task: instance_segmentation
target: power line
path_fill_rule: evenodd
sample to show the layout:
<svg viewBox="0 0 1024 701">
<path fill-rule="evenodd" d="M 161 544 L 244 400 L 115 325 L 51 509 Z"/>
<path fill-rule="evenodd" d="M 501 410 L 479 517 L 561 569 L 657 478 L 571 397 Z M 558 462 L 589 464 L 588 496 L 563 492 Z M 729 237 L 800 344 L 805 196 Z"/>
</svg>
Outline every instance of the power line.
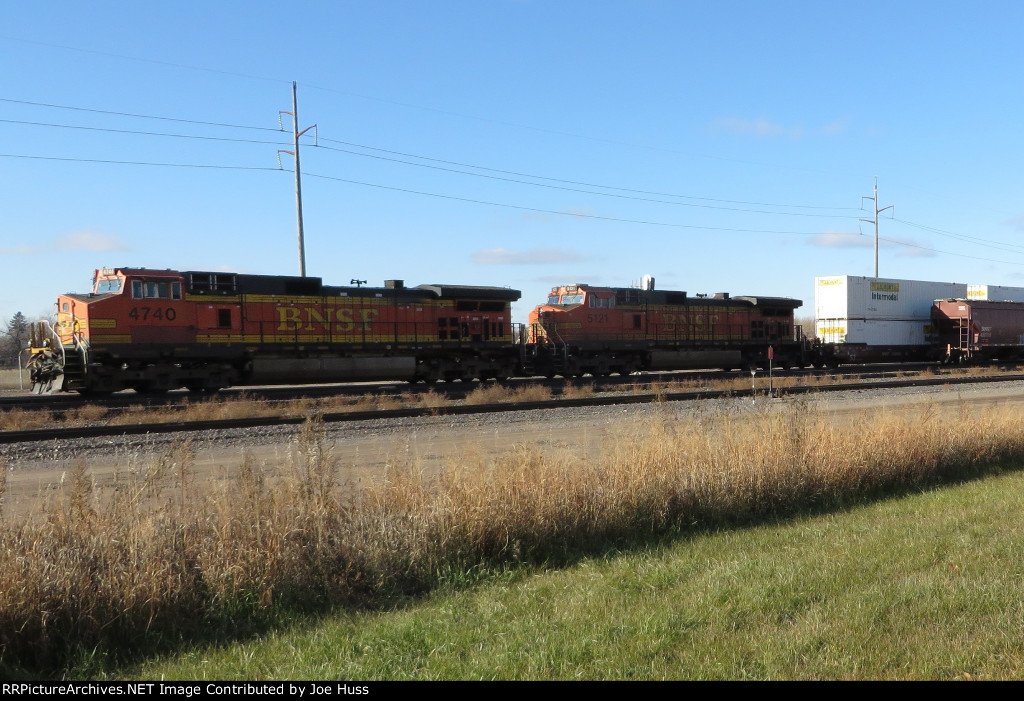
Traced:
<svg viewBox="0 0 1024 701">
<path fill-rule="evenodd" d="M 323 137 L 324 141 L 372 151 L 448 165 L 550 182 L 624 192 L 636 195 L 649 195 L 723 204 L 735 204 L 762 207 L 775 207 L 793 209 L 826 210 L 858 210 L 852 207 L 833 207 L 813 205 L 784 204 L 712 198 L 647 190 L 564 179 L 465 163 L 407 153 Z M 559 188 L 551 186 L 433 166 L 318 145 L 322 149 L 380 160 L 492 179 L 590 194 L 666 204 L 745 212 L 795 216 L 828 216 L 832 218 L 856 218 L 845 215 L 815 215 L 796 213 L 776 212 L 686 203 L 668 202 L 640 197 L 630 197 L 610 193 L 590 192 L 563 187 Z M 209 126 L 279 132 L 280 129 L 141 114 L 1 98 L 2 102 L 99 114 Z M 173 137 L 218 140 L 214 137 L 189 136 L 160 133 L 86 127 L 14 120 L 0 120 L 11 123 L 125 133 Z M 272 143 L 268 142 L 251 141 L 248 143 Z"/>
<path fill-rule="evenodd" d="M 513 183 L 564 191 L 652 203 L 727 211 L 784 216 L 857 219 L 855 215 L 820 214 L 813 213 L 761 210 L 684 202 L 677 202 L 637 196 L 587 190 L 560 185 L 530 182 L 501 176 L 467 172 L 442 166 L 405 161 L 384 156 L 360 153 L 349 150 L 323 146 L 318 146 L 318 148 L 379 160 L 407 165 Z M 573 182 L 538 176 L 527 175 L 524 177 L 533 177 L 560 182 Z M 589 185 L 595 187 L 628 191 L 623 188 L 619 188 L 597 185 Z M 494 172 L 509 172 L 493 169 L 485 169 Z M 688 197 L 686 196 L 664 195 L 671 197 Z M 691 197 L 688 199 L 708 199 Z M 784 206 L 782 205 L 764 205 L 768 206 Z M 635 190 L 631 192 L 643 192 Z"/>
<path fill-rule="evenodd" d="M 561 130 L 517 123 L 395 100 L 365 95 L 323 86 L 304 84 L 308 88 L 370 101 L 472 120 L 525 130 L 602 143 L 606 143 L 633 149 L 689 156 L 724 162 L 776 167 L 806 172 L 824 172 L 816 169 L 781 166 L 734 158 L 691 153 L 664 147 L 635 144 L 605 137 L 597 137 Z M 9 36 L 0 35 L 0 40 L 15 41 L 53 48 L 146 63 L 269 82 L 281 83 L 292 82 L 275 78 L 156 60 L 93 50 Z"/>
<path fill-rule="evenodd" d="M 703 197 L 627 188 L 556 178 L 469 164 L 406 153 L 327 138 L 320 140 L 359 148 L 451 165 L 459 166 L 517 176 L 581 186 L 602 188 L 640 194 L 732 204 L 741 204 L 755 206 L 765 206 L 807 209 L 859 210 L 861 208 L 847 207 L 833 207 L 810 205 L 779 204 Z M 356 155 L 366 155 L 338 149 L 332 149 Z M 321 145 L 320 148 L 330 148 Z"/>
<path fill-rule="evenodd" d="M 955 253 L 917 244 L 884 237 L 880 237 L 879 240 L 894 244 L 918 249 L 935 253 L 957 257 L 989 262 L 1009 265 L 1024 266 L 1024 262 L 1021 263 L 1003 260 L 986 258 L 962 253 Z"/>
<path fill-rule="evenodd" d="M 1012 252 L 1017 252 L 1024 251 L 1024 246 L 1016 244 L 995 241 L 990 239 L 954 233 L 933 227 L 925 225 L 918 224 L 904 220 L 893 218 L 892 221 L 900 223 L 910 227 L 915 228 L 951 238 L 957 239 L 965 242 Z"/>
<path fill-rule="evenodd" d="M 52 161 L 108 164 L 186 168 L 232 170 L 263 171 L 281 171 L 281 168 L 271 167 L 223 165 L 211 164 L 190 164 L 161 162 L 131 161 L 104 159 L 76 158 L 0 153 L 0 158 L 11 158 Z"/>
<path fill-rule="evenodd" d="M 622 218 L 554 210 L 447 195 L 354 180 L 306 172 L 308 177 L 435 198 L 567 217 L 651 226 L 732 233 L 814 236 L 823 233 L 818 231 L 811 232 L 801 231 L 754 229 L 718 227 Z M 52 161 L 162 167 L 226 170 L 288 172 L 281 168 L 208 164 L 196 164 L 59 157 L 0 153 L 0 158 L 14 158 Z M 880 241 L 945 255 L 1008 265 L 1024 265 L 1010 261 L 987 258 L 957 253 L 880 236 Z"/>
<path fill-rule="evenodd" d="M 193 124 L 207 126 L 270 131 L 278 132 L 280 129 L 247 125 L 203 121 L 197 120 L 131 113 L 45 103 L 18 100 L 6 98 L 0 98 L 0 102 L 3 102 L 67 110 L 127 117 Z"/>
<path fill-rule="evenodd" d="M 354 180 L 306 172 L 304 174 L 309 177 L 405 193 L 450 200 L 562 216 L 652 226 L 738 233 L 751 233 L 789 235 L 819 235 L 820 231 L 810 232 L 731 228 L 695 225 L 630 219 L 546 209 L 447 195 Z"/>
<path fill-rule="evenodd" d="M 22 125 L 69 129 L 124 134 L 200 140 L 240 143 L 279 145 L 288 145 L 287 142 L 282 142 L 252 139 L 242 139 L 226 137 L 219 137 L 161 132 L 156 132 L 75 125 L 40 122 L 35 122 L 20 120 L 0 119 L 0 123 L 20 124 Z M 273 132 L 280 132 L 274 128 Z"/>
<path fill-rule="evenodd" d="M 756 214 L 842 218 L 856 218 L 848 215 L 782 212 L 668 201 L 593 191 L 462 171 L 442 166 L 453 166 L 543 181 L 629 193 L 728 204 L 815 210 L 852 210 L 856 208 L 770 203 L 701 197 L 557 178 L 448 160 L 376 147 L 336 139 L 322 138 L 319 140 L 365 150 L 442 164 L 437 166 L 320 145 L 315 147 L 331 151 L 407 165 L 533 186 L 661 204 L 677 205 Z M 281 133 L 281 128 L 276 128 L 117 111 L 3 98 L 0 102 L 113 116 L 155 120 L 193 125 Z M 5 119 L 0 119 L 2 123 L 124 134 L 263 145 L 288 145 L 284 142 L 122 129 Z M 0 157 L 103 164 L 231 170 L 281 170 L 273 167 L 197 164 L 40 156 L 21 154 L 0 154 Z M 1024 246 L 1005 243 L 979 237 L 960 234 L 900 219 L 891 219 L 903 225 L 973 244 L 1013 253 L 1024 251 Z M 414 194 L 561 215 L 568 213 L 413 190 L 320 175 L 314 177 Z M 569 214 L 573 216 L 652 225 L 747 233 L 771 233 L 805 235 L 809 232 L 790 232 L 698 226 L 601 217 L 594 215 Z M 1009 262 L 950 252 L 896 240 L 879 238 L 888 242 L 943 254 L 992 262 L 1014 264 Z"/>
</svg>

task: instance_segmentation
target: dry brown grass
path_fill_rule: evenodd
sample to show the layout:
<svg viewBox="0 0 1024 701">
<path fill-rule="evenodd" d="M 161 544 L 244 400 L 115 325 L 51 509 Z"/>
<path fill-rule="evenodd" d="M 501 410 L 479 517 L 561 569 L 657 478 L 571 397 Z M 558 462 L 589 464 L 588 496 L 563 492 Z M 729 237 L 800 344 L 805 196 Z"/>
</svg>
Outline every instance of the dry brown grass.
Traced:
<svg viewBox="0 0 1024 701">
<path fill-rule="evenodd" d="M 30 385 L 29 374 L 27 370 L 20 371 L 16 368 L 12 369 L 6 368 L 0 370 L 0 389 L 9 390 L 29 389 Z"/>
<path fill-rule="evenodd" d="M 550 387 L 537 384 L 530 384 L 516 389 L 513 393 L 512 401 L 520 402 L 539 401 L 546 401 L 552 399 L 552 392 Z"/>
<path fill-rule="evenodd" d="M 567 383 L 560 394 L 558 398 L 571 399 L 582 399 L 590 397 L 594 395 L 594 388 L 592 384 L 569 384 Z"/>
<path fill-rule="evenodd" d="M 347 412 L 385 410 L 412 407 L 435 408 L 442 406 L 450 400 L 433 391 L 422 394 L 405 393 L 400 395 L 367 394 L 356 397 L 346 396 L 315 398 L 300 398 L 279 402 L 253 398 L 244 393 L 228 398 L 218 396 L 185 402 L 184 404 L 149 407 L 139 404 L 120 409 L 113 409 L 86 403 L 53 416 L 50 411 L 16 409 L 0 412 L 0 430 L 23 430 L 61 426 L 82 426 L 99 422 L 121 425 L 253 418 L 271 416 L 287 416 L 310 417 L 329 412 Z"/>
<path fill-rule="evenodd" d="M 552 392 L 550 387 L 535 384 L 531 384 L 518 387 L 512 387 L 504 384 L 488 382 L 481 384 L 466 396 L 464 403 L 468 405 L 476 405 L 536 401 L 543 401 L 552 399 Z"/>
<path fill-rule="evenodd" d="M 966 476 L 1024 455 L 1024 419 L 1012 409 L 964 413 L 958 421 L 936 421 L 928 408 L 919 414 L 878 411 L 840 425 L 796 402 L 788 411 L 741 414 L 735 409 L 707 410 L 690 420 L 677 419 L 665 404 L 657 419 L 608 440 L 599 463 L 573 452 L 517 448 L 494 462 L 471 456 L 430 477 L 414 464 L 394 464 L 383 481 L 361 490 L 340 487 L 342 471 L 318 421 L 307 422 L 280 477 L 272 479 L 252 458 L 238 472 L 207 484 L 195 484 L 190 446 L 179 442 L 156 460 L 124 470 L 112 488 L 98 489 L 81 462 L 35 520 L 5 521 L 0 546 L 0 663 L 50 669 L 91 650 L 120 654 L 239 625 L 284 610 L 331 603 L 360 602 L 424 590 L 471 573 L 523 562 L 556 563 L 582 552 L 674 531 L 758 521 L 809 509 L 830 508 L 863 498 Z"/>
<path fill-rule="evenodd" d="M 9 431 L 16 431 L 47 427 L 52 425 L 52 419 L 49 413 L 45 412 L 31 411 L 18 408 L 15 408 L 4 411 L 0 411 L 0 430 Z"/>
<path fill-rule="evenodd" d="M 430 390 L 417 396 L 417 405 L 423 408 L 432 409 L 436 409 L 447 405 L 449 402 L 448 398 L 440 394 L 433 390 Z"/>
</svg>

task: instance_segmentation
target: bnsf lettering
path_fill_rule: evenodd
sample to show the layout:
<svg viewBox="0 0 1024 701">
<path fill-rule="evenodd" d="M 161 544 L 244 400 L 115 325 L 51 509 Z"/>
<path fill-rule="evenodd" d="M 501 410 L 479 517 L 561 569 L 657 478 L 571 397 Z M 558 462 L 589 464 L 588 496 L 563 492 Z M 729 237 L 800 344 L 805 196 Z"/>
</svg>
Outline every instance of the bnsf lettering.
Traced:
<svg viewBox="0 0 1024 701">
<path fill-rule="evenodd" d="M 700 314 L 693 314 L 688 316 L 687 314 L 665 313 L 661 315 L 661 329 L 666 332 L 683 331 L 704 325 L 705 321 L 711 325 L 715 325 L 719 323 L 719 315 L 715 314 L 708 315 Z"/>
<path fill-rule="evenodd" d="M 355 331 L 366 332 L 379 314 L 379 310 L 373 309 L 354 310 L 347 308 L 323 307 L 277 307 L 278 323 L 276 330 L 289 332 L 302 331 L 342 333 Z"/>
</svg>

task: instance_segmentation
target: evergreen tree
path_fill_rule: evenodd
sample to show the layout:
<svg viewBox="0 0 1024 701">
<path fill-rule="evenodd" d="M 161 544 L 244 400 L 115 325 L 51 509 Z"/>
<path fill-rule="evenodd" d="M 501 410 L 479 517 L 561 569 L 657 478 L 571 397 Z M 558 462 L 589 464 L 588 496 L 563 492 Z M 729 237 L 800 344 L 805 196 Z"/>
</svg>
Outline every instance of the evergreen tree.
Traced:
<svg viewBox="0 0 1024 701">
<path fill-rule="evenodd" d="M 30 338 L 30 324 L 23 314 L 19 310 L 7 323 L 3 336 L 0 340 L 0 362 L 7 365 L 17 365 L 19 355 L 28 345 Z"/>
</svg>

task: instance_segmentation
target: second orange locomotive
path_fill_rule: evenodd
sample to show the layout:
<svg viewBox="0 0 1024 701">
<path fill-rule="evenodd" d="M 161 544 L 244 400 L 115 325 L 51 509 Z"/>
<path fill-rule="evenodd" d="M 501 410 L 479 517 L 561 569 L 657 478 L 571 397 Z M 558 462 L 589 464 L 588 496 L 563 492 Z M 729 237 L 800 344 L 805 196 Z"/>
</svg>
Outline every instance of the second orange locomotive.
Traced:
<svg viewBox="0 0 1024 701">
<path fill-rule="evenodd" d="M 732 297 L 726 293 L 690 296 L 685 292 L 654 289 L 653 280 L 648 278 L 642 288 L 613 288 L 579 284 L 553 287 L 547 302 L 530 313 L 525 371 L 540 374 L 574 376 L 583 374 L 604 375 L 637 371 L 697 368 L 740 368 L 767 367 L 771 359 L 782 368 L 806 364 L 806 347 L 794 322 L 794 310 L 803 303 L 799 300 L 775 297 L 744 296 Z"/>
</svg>

